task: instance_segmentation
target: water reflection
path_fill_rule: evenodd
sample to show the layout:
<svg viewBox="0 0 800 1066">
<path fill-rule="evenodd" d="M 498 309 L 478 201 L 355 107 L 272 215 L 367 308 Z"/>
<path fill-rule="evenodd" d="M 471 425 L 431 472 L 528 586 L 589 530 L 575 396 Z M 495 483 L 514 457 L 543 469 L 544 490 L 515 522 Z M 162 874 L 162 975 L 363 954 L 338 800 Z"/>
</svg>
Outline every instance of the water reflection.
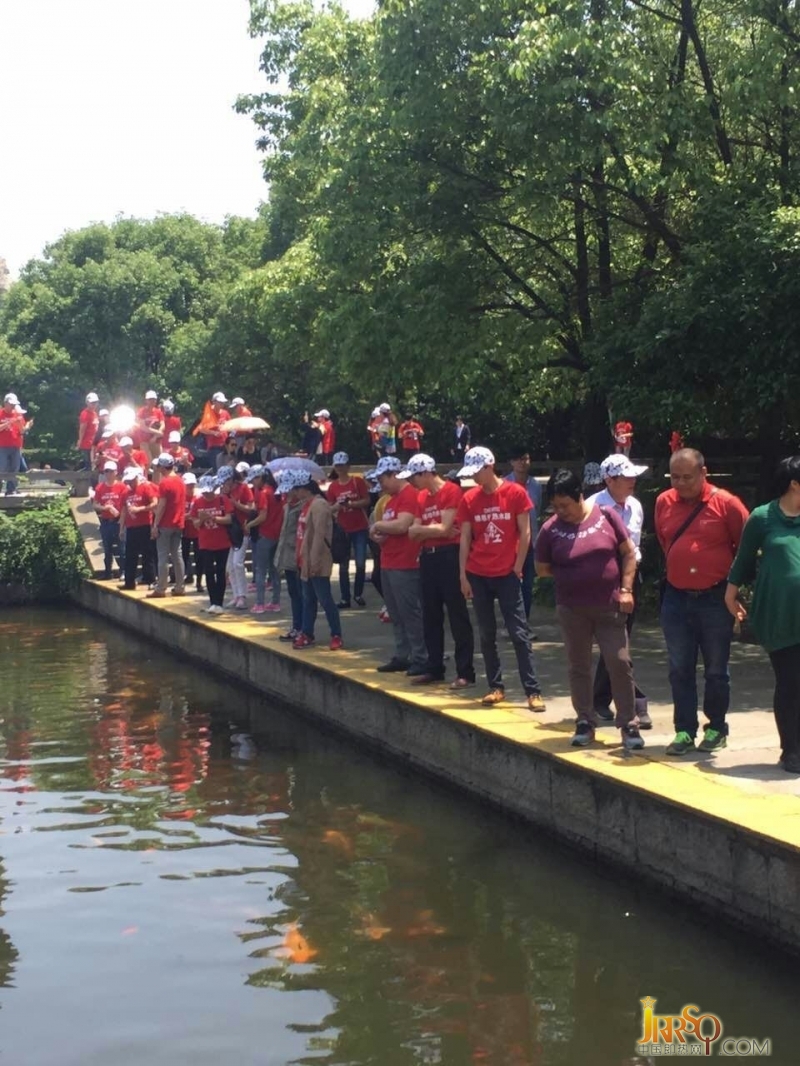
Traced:
<svg viewBox="0 0 800 1066">
<path fill-rule="evenodd" d="M 41 1063 L 217 1063 L 224 1054 L 241 1063 L 420 1064 L 507 1066 L 635 1063 L 640 997 L 649 994 L 677 1010 L 692 1001 L 722 1015 L 728 1031 L 773 1036 L 776 1063 L 795 1038 L 792 1006 L 799 986 L 793 967 L 759 957 L 750 945 L 621 876 L 600 874 L 514 824 L 380 764 L 231 684 L 220 683 L 82 615 L 37 612 L 7 616 L 0 633 L 11 659 L 2 694 L 0 818 L 7 873 L 0 870 L 0 888 L 8 909 L 0 945 L 0 982 L 3 1013 L 0 1048 L 11 1060 Z M 42 1001 L 48 1003 L 51 1027 L 36 1027 Z"/>
</svg>

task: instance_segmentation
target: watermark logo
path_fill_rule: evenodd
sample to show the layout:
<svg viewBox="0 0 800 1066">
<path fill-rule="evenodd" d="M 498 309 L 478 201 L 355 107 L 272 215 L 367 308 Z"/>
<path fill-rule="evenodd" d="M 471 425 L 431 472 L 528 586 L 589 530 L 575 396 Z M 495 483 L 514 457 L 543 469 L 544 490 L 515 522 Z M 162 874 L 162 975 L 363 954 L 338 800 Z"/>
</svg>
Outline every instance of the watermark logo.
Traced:
<svg viewBox="0 0 800 1066">
<path fill-rule="evenodd" d="M 638 1055 L 653 1057 L 667 1055 L 683 1056 L 760 1057 L 772 1055 L 771 1038 L 733 1037 L 725 1036 L 722 1019 L 716 1014 L 709 1012 L 701 1012 L 700 1007 L 694 1004 L 684 1005 L 679 1014 L 656 1014 L 656 998 L 646 996 L 640 1000 L 642 1007 L 642 1032 L 637 1044 Z"/>
</svg>

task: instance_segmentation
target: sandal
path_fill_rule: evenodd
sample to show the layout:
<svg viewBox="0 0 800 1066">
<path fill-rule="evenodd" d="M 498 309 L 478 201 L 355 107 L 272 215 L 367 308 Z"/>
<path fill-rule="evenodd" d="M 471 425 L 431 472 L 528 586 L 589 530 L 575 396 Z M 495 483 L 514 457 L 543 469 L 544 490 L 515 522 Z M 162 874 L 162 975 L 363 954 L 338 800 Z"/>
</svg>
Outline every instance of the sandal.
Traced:
<svg viewBox="0 0 800 1066">
<path fill-rule="evenodd" d="M 459 690 L 471 687 L 476 683 L 465 678 L 459 677 L 450 684 L 449 688 L 452 690 Z"/>
</svg>

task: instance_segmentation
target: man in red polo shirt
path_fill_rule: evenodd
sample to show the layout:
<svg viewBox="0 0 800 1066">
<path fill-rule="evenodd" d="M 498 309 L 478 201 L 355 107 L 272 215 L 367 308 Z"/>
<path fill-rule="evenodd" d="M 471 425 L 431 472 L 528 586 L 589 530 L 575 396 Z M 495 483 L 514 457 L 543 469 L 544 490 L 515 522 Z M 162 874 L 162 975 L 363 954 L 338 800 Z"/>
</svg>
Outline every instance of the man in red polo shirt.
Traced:
<svg viewBox="0 0 800 1066">
<path fill-rule="evenodd" d="M 444 613 L 446 608 L 455 649 L 456 678 L 450 687 L 457 691 L 475 683 L 474 658 L 474 638 L 467 605 L 460 586 L 459 561 L 460 530 L 457 514 L 463 494 L 459 485 L 441 478 L 436 472 L 435 460 L 429 455 L 420 453 L 413 456 L 399 478 L 408 478 L 419 493 L 420 519 L 412 525 L 408 535 L 421 545 L 420 572 L 424 635 L 428 657 L 426 674 L 413 680 L 419 685 L 444 680 Z"/>
<path fill-rule="evenodd" d="M 185 592 L 185 574 L 181 546 L 185 517 L 185 503 L 186 489 L 182 478 L 174 469 L 174 457 L 168 452 L 160 454 L 156 460 L 158 499 L 153 518 L 151 536 L 156 542 L 158 561 L 158 574 L 154 590 L 148 594 L 149 598 L 165 598 L 171 564 L 176 579 L 172 596 L 182 596 Z"/>
<path fill-rule="evenodd" d="M 472 598 L 477 619 L 489 690 L 481 703 L 492 706 L 506 698 L 496 637 L 495 599 L 499 604 L 509 636 L 513 642 L 520 677 L 530 711 L 542 712 L 546 709 L 535 670 L 530 634 L 522 594 L 522 576 L 531 536 L 529 512 L 532 504 L 526 489 L 516 482 L 504 481 L 496 475 L 494 454 L 487 448 L 478 446 L 467 450 L 459 477 L 472 477 L 477 486 L 465 493 L 458 510 L 458 519 L 461 524 L 460 560 L 461 586 L 465 597 Z"/>
<path fill-rule="evenodd" d="M 83 456 L 83 469 L 89 470 L 93 469 L 93 451 L 95 439 L 100 423 L 98 410 L 99 406 L 99 398 L 96 392 L 90 392 L 86 395 L 84 408 L 80 414 L 78 424 L 78 432 L 76 446 Z"/>
<path fill-rule="evenodd" d="M 121 572 L 124 562 L 121 552 L 120 529 L 120 517 L 127 491 L 125 485 L 117 478 L 118 467 L 116 461 L 108 460 L 103 467 L 103 476 L 95 489 L 93 501 L 94 509 L 99 518 L 101 538 L 104 551 L 104 571 L 103 580 L 110 580 L 112 576 L 112 564 L 115 547 Z"/>
<path fill-rule="evenodd" d="M 694 749 L 698 726 L 698 698 L 696 672 L 698 652 L 703 655 L 705 683 L 703 709 L 708 721 L 698 750 L 709 752 L 725 747 L 728 730 L 726 716 L 730 701 L 729 659 L 734 620 L 723 602 L 727 579 L 749 511 L 735 495 L 709 484 L 704 457 L 697 450 L 684 448 L 673 453 L 670 463 L 671 488 L 659 495 L 655 508 L 655 532 L 666 558 L 666 584 L 660 619 L 669 654 L 669 673 L 674 705 L 675 737 L 665 753 L 678 756 Z"/>
<path fill-rule="evenodd" d="M 388 673 L 405 671 L 410 677 L 420 677 L 427 674 L 427 652 L 424 639 L 420 594 L 419 559 L 419 543 L 409 537 L 410 527 L 419 515 L 418 494 L 412 486 L 397 476 L 403 467 L 395 456 L 383 456 L 378 462 L 375 473 L 382 492 L 390 497 L 384 509 L 382 518 L 373 524 L 370 535 L 381 547 L 381 577 L 384 597 L 394 630 L 395 654 L 391 660 L 377 668 L 379 672 Z"/>
</svg>

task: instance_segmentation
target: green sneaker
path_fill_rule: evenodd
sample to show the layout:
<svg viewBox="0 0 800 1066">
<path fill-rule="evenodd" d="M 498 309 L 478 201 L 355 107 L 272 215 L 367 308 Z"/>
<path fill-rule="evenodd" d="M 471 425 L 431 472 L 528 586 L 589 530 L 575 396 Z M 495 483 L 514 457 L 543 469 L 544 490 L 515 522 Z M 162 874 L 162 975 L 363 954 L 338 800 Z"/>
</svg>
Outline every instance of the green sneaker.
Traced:
<svg viewBox="0 0 800 1066">
<path fill-rule="evenodd" d="M 725 734 L 712 728 L 706 728 L 702 741 L 698 744 L 698 750 L 702 752 L 712 752 L 726 747 L 727 743 L 727 739 Z"/>
<path fill-rule="evenodd" d="M 685 730 L 677 733 L 672 743 L 668 745 L 664 752 L 668 755 L 681 756 L 695 749 L 694 739 Z"/>
</svg>

